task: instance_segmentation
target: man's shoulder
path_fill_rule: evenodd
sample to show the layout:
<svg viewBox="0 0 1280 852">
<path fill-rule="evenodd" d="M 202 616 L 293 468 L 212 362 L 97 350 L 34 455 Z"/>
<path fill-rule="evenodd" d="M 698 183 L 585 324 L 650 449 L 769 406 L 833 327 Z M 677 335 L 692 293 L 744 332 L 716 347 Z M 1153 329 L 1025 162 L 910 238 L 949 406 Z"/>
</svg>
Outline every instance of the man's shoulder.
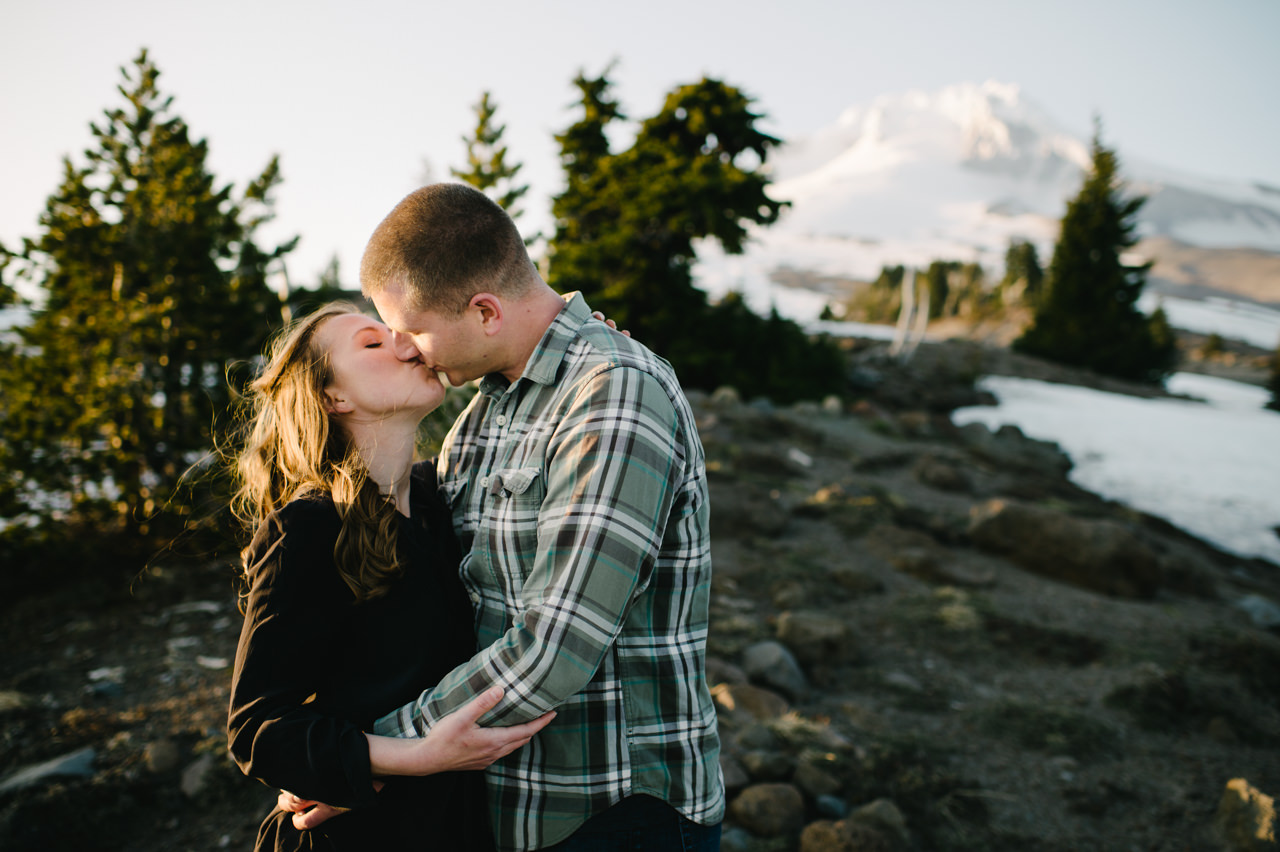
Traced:
<svg viewBox="0 0 1280 852">
<path fill-rule="evenodd" d="M 580 363 L 578 373 L 590 372 L 600 368 L 630 368 L 652 375 L 665 385 L 670 384 L 679 387 L 678 379 L 670 363 L 655 353 L 641 342 L 611 329 L 597 321 L 589 321 L 579 330 L 576 360 Z"/>
</svg>

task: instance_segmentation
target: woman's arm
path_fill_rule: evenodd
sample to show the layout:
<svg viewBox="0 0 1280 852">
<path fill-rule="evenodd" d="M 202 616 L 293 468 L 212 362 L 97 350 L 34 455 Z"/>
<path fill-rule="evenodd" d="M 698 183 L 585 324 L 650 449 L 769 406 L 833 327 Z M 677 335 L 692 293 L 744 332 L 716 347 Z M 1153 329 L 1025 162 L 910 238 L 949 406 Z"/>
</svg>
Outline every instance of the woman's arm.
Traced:
<svg viewBox="0 0 1280 852">
<path fill-rule="evenodd" d="M 483 769 L 498 759 L 523 746 L 557 714 L 553 711 L 525 724 L 503 728 L 483 728 L 476 723 L 479 718 L 499 703 L 504 693 L 500 687 L 492 687 L 458 710 L 442 718 L 425 738 L 400 739 L 366 734 L 371 771 L 374 776 L 404 775 L 415 776 L 447 771 Z M 292 823 L 299 830 L 312 829 L 346 810 L 312 799 L 307 799 L 282 790 L 276 803 L 281 810 L 293 813 Z M 374 790 L 380 789 L 382 781 L 373 779 Z"/>
<path fill-rule="evenodd" d="M 448 771 L 484 769 L 498 759 L 523 746 L 557 714 L 553 711 L 521 725 L 489 728 L 478 726 L 478 719 L 499 703 L 503 695 L 501 687 L 492 687 L 458 710 L 442 718 L 424 739 L 402 739 L 366 734 L 372 775 L 424 775 Z"/>
<path fill-rule="evenodd" d="M 245 620 L 235 661 L 228 720 L 229 749 L 244 773 L 275 786 L 347 807 L 374 802 L 365 738 L 359 726 L 327 714 L 311 699 L 331 679 L 326 667 L 341 654 L 350 596 L 332 566 L 332 550 L 340 521 L 333 506 L 321 501 L 300 501 L 288 506 L 260 530 L 251 549 L 250 591 L 245 601 Z"/>
</svg>

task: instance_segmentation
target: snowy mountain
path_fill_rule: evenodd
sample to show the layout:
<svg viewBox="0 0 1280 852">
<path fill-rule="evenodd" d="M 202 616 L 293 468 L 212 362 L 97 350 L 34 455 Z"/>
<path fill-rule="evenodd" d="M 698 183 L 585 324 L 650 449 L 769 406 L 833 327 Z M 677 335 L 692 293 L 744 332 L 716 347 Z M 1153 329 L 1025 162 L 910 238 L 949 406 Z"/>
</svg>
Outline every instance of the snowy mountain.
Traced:
<svg viewBox="0 0 1280 852">
<path fill-rule="evenodd" d="M 1077 192 L 1089 162 L 1089 140 L 1068 133 L 1013 84 L 960 84 L 930 93 L 919 91 L 883 96 L 870 105 L 849 107 L 835 124 L 808 137 L 789 140 L 769 163 L 773 171 L 772 196 L 792 202 L 776 226 L 760 230 L 746 256 L 729 258 L 705 248 L 699 268 L 700 283 L 714 296 L 731 289 L 743 290 L 758 307 L 773 305 L 798 319 L 810 319 L 847 281 L 873 279 L 882 265 L 904 263 L 922 266 L 933 260 L 977 261 L 998 275 L 1010 240 L 1019 237 L 1036 243 L 1047 262 L 1066 200 Z M 1143 163 L 1135 153 L 1119 150 L 1120 165 L 1129 193 L 1149 196 L 1139 216 L 1140 233 L 1202 248 L 1246 247 L 1280 253 L 1280 189 L 1176 173 Z"/>
</svg>

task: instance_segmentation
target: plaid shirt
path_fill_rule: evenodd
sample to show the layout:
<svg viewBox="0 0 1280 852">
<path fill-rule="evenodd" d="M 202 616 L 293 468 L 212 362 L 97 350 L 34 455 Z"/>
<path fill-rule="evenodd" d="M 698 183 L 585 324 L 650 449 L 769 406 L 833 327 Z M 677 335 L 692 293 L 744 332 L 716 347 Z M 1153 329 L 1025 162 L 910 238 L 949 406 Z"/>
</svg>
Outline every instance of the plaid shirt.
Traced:
<svg viewBox="0 0 1280 852">
<path fill-rule="evenodd" d="M 712 825 L 723 817 L 724 799 L 715 711 L 704 676 L 711 568 L 705 459 L 690 407 L 670 366 L 637 343 L 594 320 L 581 296 L 575 295 L 552 323 L 516 383 L 491 374 L 446 438 L 437 468 L 463 549 L 462 576 L 477 610 L 478 654 L 412 703 L 378 721 L 377 734 L 422 737 L 434 722 L 496 682 L 507 694 L 485 723 L 516 724 L 555 708 L 558 717 L 531 742 L 486 770 L 497 844 L 508 850 L 533 850 L 562 841 L 590 817 L 628 795 L 642 793 L 665 800 L 692 821 Z"/>
</svg>

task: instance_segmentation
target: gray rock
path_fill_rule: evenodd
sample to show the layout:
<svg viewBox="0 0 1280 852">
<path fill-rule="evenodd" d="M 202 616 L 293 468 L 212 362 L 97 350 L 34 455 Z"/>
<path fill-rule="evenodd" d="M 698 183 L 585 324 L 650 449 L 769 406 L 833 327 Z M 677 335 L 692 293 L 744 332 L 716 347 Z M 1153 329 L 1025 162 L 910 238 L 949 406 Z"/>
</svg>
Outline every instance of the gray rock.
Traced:
<svg viewBox="0 0 1280 852">
<path fill-rule="evenodd" d="M 97 754 L 93 747 L 86 747 L 65 755 L 20 769 L 13 773 L 0 784 L 0 794 L 39 784 L 51 778 L 85 778 L 94 776 L 93 763 Z"/>
<path fill-rule="evenodd" d="M 180 753 L 177 745 L 171 740 L 164 739 L 149 743 L 146 747 L 144 754 L 144 761 L 151 772 L 158 774 L 165 774 L 176 769 L 180 760 Z"/>
<path fill-rule="evenodd" d="M 756 845 L 754 840 L 746 830 L 736 826 L 726 826 L 722 832 L 719 852 L 752 852 Z"/>
<path fill-rule="evenodd" d="M 930 454 L 922 457 L 913 468 L 912 473 L 915 479 L 921 483 L 936 489 L 950 492 L 967 493 L 972 491 L 972 483 L 962 470 L 954 464 Z"/>
<path fill-rule="evenodd" d="M 836 794 L 840 791 L 842 786 L 840 780 L 830 772 L 812 760 L 802 759 L 796 766 L 792 781 L 800 789 L 809 796 L 815 799 Z M 836 818 L 843 817 L 846 813 L 842 812 L 837 814 L 825 814 Z"/>
<path fill-rule="evenodd" d="M 771 601 L 774 607 L 780 610 L 789 610 L 803 606 L 808 598 L 808 589 L 806 585 L 798 581 L 785 581 L 772 590 Z"/>
<path fill-rule="evenodd" d="M 1003 425 L 993 432 L 984 424 L 973 422 L 965 425 L 958 430 L 963 441 L 974 453 L 999 467 L 1033 471 L 1053 476 L 1065 476 L 1073 466 L 1071 460 L 1056 443 L 1027 438 L 1017 426 Z"/>
<path fill-rule="evenodd" d="M 909 844 L 909 837 L 904 817 L 899 809 L 891 800 L 882 798 L 856 809 L 849 818 L 850 821 L 872 826 L 893 837 L 902 848 Z"/>
<path fill-rule="evenodd" d="M 784 531 L 789 519 L 789 513 L 771 493 L 732 477 L 726 482 L 712 481 L 711 490 L 712 504 L 715 508 L 711 516 L 712 539 L 722 536 L 736 538 L 776 537 Z"/>
<path fill-rule="evenodd" d="M 1121 597 L 1152 598 L 1160 587 L 1160 569 L 1158 555 L 1129 528 L 1113 521 L 1080 519 L 1059 512 L 1006 500 L 991 500 L 972 509 L 969 533 L 975 545 L 987 551 L 1002 554 L 1029 572 L 1093 590 Z"/>
<path fill-rule="evenodd" d="M 807 825 L 801 834 L 799 848 L 800 852 L 899 852 L 893 840 L 875 827 L 849 820 L 832 821 L 828 820 L 819 820 Z"/>
<path fill-rule="evenodd" d="M 767 723 L 759 722 L 745 727 L 734 739 L 735 745 L 742 750 L 773 750 L 783 746 L 780 738 Z"/>
<path fill-rule="evenodd" d="M 1254 625 L 1259 628 L 1269 630 L 1280 628 L 1280 606 L 1273 601 L 1258 594 L 1249 594 L 1235 602 L 1235 606 L 1247 614 Z"/>
<path fill-rule="evenodd" d="M 180 783 L 180 789 L 189 799 L 197 799 L 207 789 L 210 777 L 215 767 L 215 760 L 213 754 L 205 753 L 183 770 Z"/>
<path fill-rule="evenodd" d="M 21 692 L 10 690 L 0 690 L 0 713 L 3 713 L 24 708 L 31 703 L 30 697 Z"/>
<path fill-rule="evenodd" d="M 721 407 L 734 407 L 741 404 L 741 396 L 735 387 L 725 385 L 718 388 L 712 393 L 709 401 L 713 405 Z"/>
<path fill-rule="evenodd" d="M 804 675 L 795 657 L 787 647 L 777 641 L 765 641 L 750 646 L 743 652 L 742 667 L 751 681 L 775 690 L 792 700 L 796 700 L 806 694 L 808 685 Z"/>
<path fill-rule="evenodd" d="M 741 763 L 733 756 L 722 751 L 719 760 L 726 790 L 732 792 L 745 788 L 750 782 L 750 778 Z"/>
<path fill-rule="evenodd" d="M 735 821 L 757 836 L 766 837 L 780 837 L 793 835 L 800 831 L 804 823 L 804 804 L 802 794 L 793 785 L 778 783 L 755 784 L 743 790 L 730 806 L 730 813 Z"/>
<path fill-rule="evenodd" d="M 854 659 L 858 656 L 851 629 L 847 621 L 817 611 L 788 611 L 780 616 L 777 626 L 777 636 L 795 656 L 799 661 L 809 664 L 820 662 L 837 663 Z"/>
<path fill-rule="evenodd" d="M 835 795 L 822 795 L 815 798 L 815 806 L 818 813 L 825 818 L 840 820 L 848 814 L 849 806 L 845 800 Z"/>
<path fill-rule="evenodd" d="M 790 779 L 796 770 L 796 760 L 794 756 L 781 751 L 755 750 L 743 752 L 740 756 L 741 763 L 748 774 L 753 781 L 780 781 Z"/>
<path fill-rule="evenodd" d="M 788 712 L 790 708 L 786 699 L 774 692 L 751 684 L 726 684 L 719 685 L 711 690 L 713 698 L 720 709 L 727 713 L 761 721 L 768 721 L 780 718 Z"/>
<path fill-rule="evenodd" d="M 741 684 L 747 682 L 747 676 L 740 668 L 719 658 L 713 657 L 708 657 L 706 663 L 706 672 L 707 682 L 712 685 L 723 683 Z"/>
<path fill-rule="evenodd" d="M 924 687 L 919 680 L 907 673 L 897 670 L 886 672 L 883 676 L 884 682 L 889 685 L 906 692 L 917 694 L 922 694 L 924 691 Z"/>
<path fill-rule="evenodd" d="M 832 568 L 829 574 L 831 580 L 843 590 L 855 596 L 861 596 L 884 591 L 885 586 L 881 579 L 866 571 L 850 565 L 839 565 Z"/>
</svg>

